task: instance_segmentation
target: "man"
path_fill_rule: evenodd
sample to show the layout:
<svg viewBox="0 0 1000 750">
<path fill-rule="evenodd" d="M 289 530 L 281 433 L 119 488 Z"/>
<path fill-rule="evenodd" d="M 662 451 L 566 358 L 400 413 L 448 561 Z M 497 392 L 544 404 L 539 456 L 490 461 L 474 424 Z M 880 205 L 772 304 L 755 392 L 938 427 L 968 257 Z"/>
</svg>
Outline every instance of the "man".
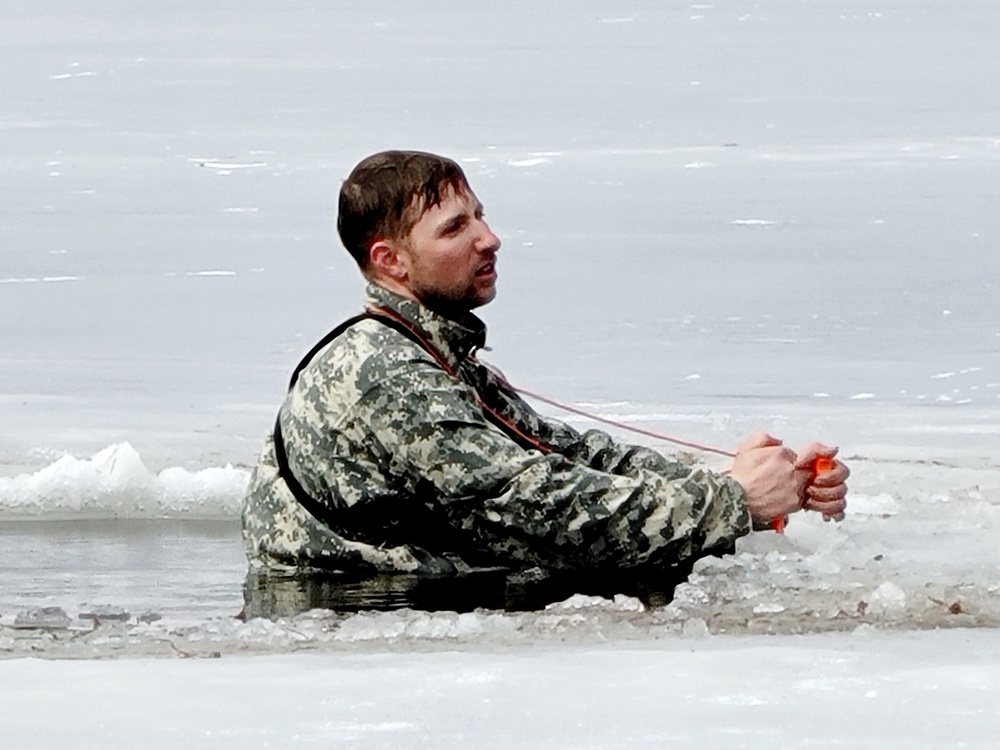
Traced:
<svg viewBox="0 0 1000 750">
<path fill-rule="evenodd" d="M 485 342 L 485 325 L 471 312 L 496 297 L 498 239 L 485 222 L 482 206 L 456 162 L 426 153 L 389 151 L 366 158 L 353 170 L 340 192 L 338 232 L 368 281 L 367 313 L 332 332 L 301 364 L 253 476 L 243 510 L 244 539 L 252 573 L 331 571 L 335 590 L 340 582 L 455 579 L 476 570 L 533 571 L 541 577 L 577 572 L 573 586 L 598 579 L 626 589 L 629 580 L 667 575 L 705 554 L 730 549 L 736 538 L 805 507 L 833 517 L 845 509 L 847 468 L 839 461 L 818 476 L 811 468 L 817 455 L 834 456 L 836 449 L 815 443 L 797 455 L 766 434 L 755 435 L 741 445 L 728 474 L 717 474 L 668 458 L 651 449 L 624 444 L 597 430 L 582 433 L 536 414 L 500 375 L 475 357 Z"/>
</svg>

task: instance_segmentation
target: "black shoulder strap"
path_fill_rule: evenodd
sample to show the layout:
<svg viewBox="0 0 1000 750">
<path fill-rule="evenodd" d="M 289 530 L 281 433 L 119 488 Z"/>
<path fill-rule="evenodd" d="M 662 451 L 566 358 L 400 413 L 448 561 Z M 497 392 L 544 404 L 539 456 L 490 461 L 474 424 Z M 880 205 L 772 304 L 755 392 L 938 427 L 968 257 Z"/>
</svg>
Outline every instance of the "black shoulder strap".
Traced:
<svg viewBox="0 0 1000 750">
<path fill-rule="evenodd" d="M 331 526 L 332 514 L 330 506 L 321 502 L 308 493 L 297 480 L 289 465 L 281 428 L 280 413 L 276 419 L 273 434 L 273 438 L 276 462 L 279 474 L 292 494 L 302 507 L 321 523 L 327 526 Z"/>
<path fill-rule="evenodd" d="M 296 499 L 315 519 L 328 526 L 332 526 L 334 512 L 331 506 L 318 500 L 305 490 L 297 479 L 289 464 L 281 427 L 280 409 L 272 432 L 278 473 Z M 322 350 L 352 326 L 364 320 L 373 319 L 397 331 L 423 348 L 427 345 L 408 327 L 401 322 L 390 317 L 369 312 L 365 312 L 348 319 L 326 334 L 305 356 L 294 370 L 289 386 L 289 391 L 294 387 L 300 374 L 317 355 Z"/>
<path fill-rule="evenodd" d="M 291 378 L 289 386 L 289 391 L 294 387 L 301 372 L 312 360 L 318 353 L 352 326 L 361 321 L 371 319 L 375 320 L 394 329 L 422 347 L 426 348 L 425 342 L 416 335 L 413 330 L 399 321 L 386 315 L 381 315 L 371 312 L 365 312 L 348 319 L 326 334 L 304 357 L 295 369 Z"/>
<path fill-rule="evenodd" d="M 290 467 L 280 424 L 281 414 L 279 409 L 273 433 L 273 437 L 278 473 L 298 502 L 321 523 L 332 527 L 335 511 L 328 503 L 324 503 L 309 494 L 298 481 Z M 318 353 L 353 325 L 364 320 L 372 319 L 397 331 L 430 353 L 437 360 L 441 355 L 428 349 L 430 345 L 401 320 L 372 312 L 366 312 L 351 318 L 339 325 L 322 338 L 305 356 L 293 372 L 289 386 L 289 391 L 294 387 L 300 374 Z M 483 402 L 484 417 L 504 432 L 522 447 L 540 449 L 540 443 L 527 437 Z"/>
</svg>

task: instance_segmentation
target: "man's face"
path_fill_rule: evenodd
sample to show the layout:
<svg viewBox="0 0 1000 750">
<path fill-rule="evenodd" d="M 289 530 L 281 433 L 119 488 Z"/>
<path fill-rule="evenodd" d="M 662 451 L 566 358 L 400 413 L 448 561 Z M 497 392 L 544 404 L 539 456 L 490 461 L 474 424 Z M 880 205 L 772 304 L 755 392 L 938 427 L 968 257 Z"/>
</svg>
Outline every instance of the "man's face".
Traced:
<svg viewBox="0 0 1000 750">
<path fill-rule="evenodd" d="M 500 241 L 483 219 L 483 207 L 469 187 L 457 190 L 448 187 L 443 193 L 440 203 L 424 211 L 399 247 L 399 256 L 407 271 L 406 286 L 415 297 L 429 307 L 444 313 L 464 313 L 489 302 L 495 297 L 497 276 L 495 263 Z"/>
</svg>

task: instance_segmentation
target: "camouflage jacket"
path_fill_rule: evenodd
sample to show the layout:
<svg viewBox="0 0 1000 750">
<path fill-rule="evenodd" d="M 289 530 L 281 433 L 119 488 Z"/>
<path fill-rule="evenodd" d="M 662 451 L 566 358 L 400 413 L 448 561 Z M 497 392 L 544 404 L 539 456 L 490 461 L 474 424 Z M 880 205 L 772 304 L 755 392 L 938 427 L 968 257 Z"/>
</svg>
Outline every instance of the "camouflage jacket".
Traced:
<svg viewBox="0 0 1000 750">
<path fill-rule="evenodd" d="M 273 437 L 267 441 L 251 480 L 242 515 L 244 540 L 251 567 L 409 573 L 439 575 L 489 567 L 610 570 L 650 564 L 673 564 L 729 544 L 751 529 L 742 490 L 735 480 L 667 458 L 652 449 L 624 444 L 595 429 L 583 433 L 537 414 L 498 373 L 478 361 L 474 354 L 485 342 L 485 325 L 471 313 L 463 324 L 440 316 L 417 303 L 370 284 L 368 304 L 379 306 L 408 321 L 451 367 L 452 375 L 421 345 L 377 320 L 360 320 L 335 339 L 304 368 L 278 414 L 290 469 L 304 489 L 331 511 L 321 524 L 294 497 L 277 469 Z M 488 418 L 484 404 L 549 451 L 530 447 Z"/>
</svg>

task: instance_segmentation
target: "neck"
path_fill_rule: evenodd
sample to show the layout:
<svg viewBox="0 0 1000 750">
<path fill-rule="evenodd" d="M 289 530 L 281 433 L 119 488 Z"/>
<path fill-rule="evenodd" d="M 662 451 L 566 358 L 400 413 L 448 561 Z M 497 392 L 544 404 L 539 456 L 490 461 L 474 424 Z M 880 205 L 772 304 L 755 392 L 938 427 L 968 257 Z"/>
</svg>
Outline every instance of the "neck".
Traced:
<svg viewBox="0 0 1000 750">
<path fill-rule="evenodd" d="M 393 279 L 373 274 L 367 276 L 368 281 L 392 292 L 402 297 L 414 300 L 419 301 L 416 295 L 405 285 Z"/>
<path fill-rule="evenodd" d="M 416 301 L 433 312 L 445 318 L 461 323 L 465 323 L 471 311 L 467 303 L 461 303 L 433 294 L 419 294 L 405 285 L 392 279 L 371 277 L 370 281 L 402 297 Z"/>
</svg>

